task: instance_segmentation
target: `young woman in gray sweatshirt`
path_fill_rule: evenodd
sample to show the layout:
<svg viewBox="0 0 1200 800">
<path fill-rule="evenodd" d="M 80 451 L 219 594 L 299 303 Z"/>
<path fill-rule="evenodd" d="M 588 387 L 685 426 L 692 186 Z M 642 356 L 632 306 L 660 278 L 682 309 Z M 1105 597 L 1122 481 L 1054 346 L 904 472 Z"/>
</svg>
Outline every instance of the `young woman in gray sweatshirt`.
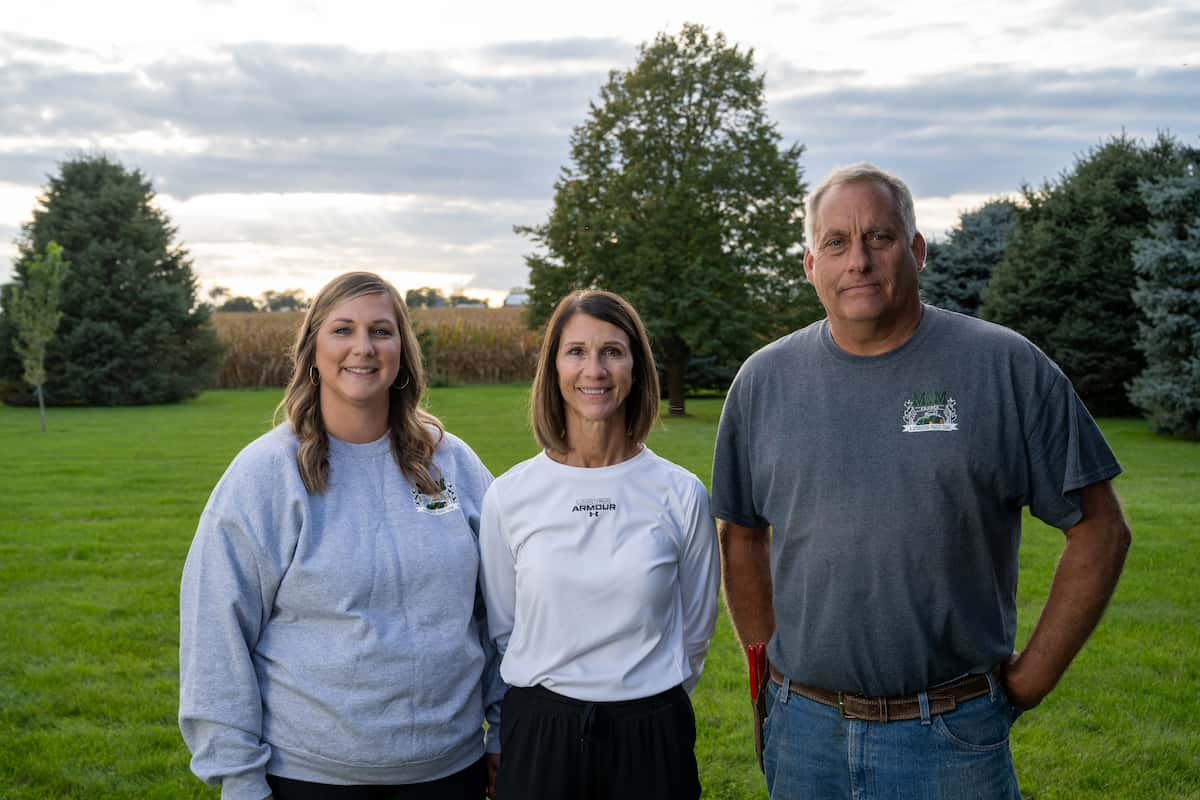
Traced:
<svg viewBox="0 0 1200 800">
<path fill-rule="evenodd" d="M 492 477 L 469 447 L 418 406 L 424 384 L 420 352 L 399 295 L 391 285 L 370 273 L 347 273 L 321 289 L 305 319 L 295 345 L 295 373 L 281 406 L 288 420 L 243 449 L 219 481 L 202 515 L 181 579 L 180 727 L 192 754 L 192 770 L 232 800 L 344 797 L 362 787 L 388 788 L 387 797 L 478 800 L 499 756 L 499 703 L 504 693 L 478 590 L 478 526 L 481 501 Z"/>
</svg>

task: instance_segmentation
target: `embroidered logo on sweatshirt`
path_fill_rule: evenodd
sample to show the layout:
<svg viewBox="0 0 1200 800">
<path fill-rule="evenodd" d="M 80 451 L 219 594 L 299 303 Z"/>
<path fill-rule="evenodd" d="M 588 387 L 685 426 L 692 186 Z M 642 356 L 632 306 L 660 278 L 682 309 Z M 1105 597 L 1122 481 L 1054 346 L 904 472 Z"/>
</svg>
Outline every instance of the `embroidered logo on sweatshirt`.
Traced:
<svg viewBox="0 0 1200 800">
<path fill-rule="evenodd" d="M 957 418 L 956 401 L 944 391 L 925 391 L 914 393 L 911 399 L 905 401 L 902 431 L 908 433 L 934 431 L 954 431 L 958 429 Z"/>
<path fill-rule="evenodd" d="M 571 510 L 574 513 L 585 513 L 589 518 L 598 517 L 605 512 L 615 511 L 617 507 L 611 498 L 591 498 L 587 499 L 576 500 Z"/>
<path fill-rule="evenodd" d="M 442 479 L 437 483 L 441 491 L 434 495 L 425 494 L 414 488 L 411 493 L 415 507 L 418 512 L 427 513 L 438 515 L 449 513 L 456 510 L 460 507 L 455 489 L 453 484 L 448 484 Z"/>
</svg>

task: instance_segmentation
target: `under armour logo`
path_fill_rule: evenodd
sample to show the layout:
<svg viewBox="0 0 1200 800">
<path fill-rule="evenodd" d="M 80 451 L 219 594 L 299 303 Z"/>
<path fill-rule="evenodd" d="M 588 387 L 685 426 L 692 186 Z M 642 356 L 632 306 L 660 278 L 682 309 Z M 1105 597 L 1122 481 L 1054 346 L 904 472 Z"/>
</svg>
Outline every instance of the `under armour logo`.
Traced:
<svg viewBox="0 0 1200 800">
<path fill-rule="evenodd" d="M 611 498 L 590 498 L 576 501 L 571 509 L 572 513 L 576 513 L 581 512 L 586 513 L 589 518 L 599 517 L 602 512 L 615 511 L 617 507 Z"/>
</svg>

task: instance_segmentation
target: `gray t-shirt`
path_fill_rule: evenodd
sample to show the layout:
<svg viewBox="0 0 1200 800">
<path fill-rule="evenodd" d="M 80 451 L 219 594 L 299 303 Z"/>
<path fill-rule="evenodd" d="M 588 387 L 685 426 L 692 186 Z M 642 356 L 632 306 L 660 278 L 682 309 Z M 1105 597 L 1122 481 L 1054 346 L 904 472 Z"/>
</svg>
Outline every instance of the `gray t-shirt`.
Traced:
<svg viewBox="0 0 1200 800">
<path fill-rule="evenodd" d="M 1062 372 L 1035 346 L 1009 329 L 927 305 L 914 337 L 895 350 L 873 358 L 849 355 L 833 342 L 827 321 L 820 321 L 769 344 L 745 362 L 728 393 L 718 432 L 712 486 L 714 516 L 743 526 L 772 528 L 771 561 L 777 631 L 768 648 L 769 659 L 793 680 L 827 689 L 878 696 L 912 693 L 968 672 L 984 672 L 1007 658 L 1014 648 L 1021 511 L 1024 506 L 1045 523 L 1066 529 L 1082 518 L 1078 490 L 1122 471 L 1095 423 Z"/>
</svg>

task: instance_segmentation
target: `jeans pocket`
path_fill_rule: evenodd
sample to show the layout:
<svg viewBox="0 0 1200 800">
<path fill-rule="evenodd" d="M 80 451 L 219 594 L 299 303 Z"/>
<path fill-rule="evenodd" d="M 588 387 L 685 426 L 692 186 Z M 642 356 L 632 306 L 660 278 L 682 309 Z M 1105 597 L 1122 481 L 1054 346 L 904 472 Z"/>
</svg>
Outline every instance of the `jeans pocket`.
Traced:
<svg viewBox="0 0 1200 800">
<path fill-rule="evenodd" d="M 944 740 L 956 747 L 978 752 L 997 750 L 1007 747 L 1011 723 L 1012 705 L 999 697 L 995 701 L 986 696 L 962 704 L 955 711 L 937 716 L 932 727 Z"/>
<path fill-rule="evenodd" d="M 761 729 L 764 745 L 770 728 L 771 719 L 775 716 L 775 711 L 782 688 L 772 680 L 769 680 L 765 683 L 763 691 L 767 693 L 765 708 L 766 712 L 762 721 Z"/>
</svg>

